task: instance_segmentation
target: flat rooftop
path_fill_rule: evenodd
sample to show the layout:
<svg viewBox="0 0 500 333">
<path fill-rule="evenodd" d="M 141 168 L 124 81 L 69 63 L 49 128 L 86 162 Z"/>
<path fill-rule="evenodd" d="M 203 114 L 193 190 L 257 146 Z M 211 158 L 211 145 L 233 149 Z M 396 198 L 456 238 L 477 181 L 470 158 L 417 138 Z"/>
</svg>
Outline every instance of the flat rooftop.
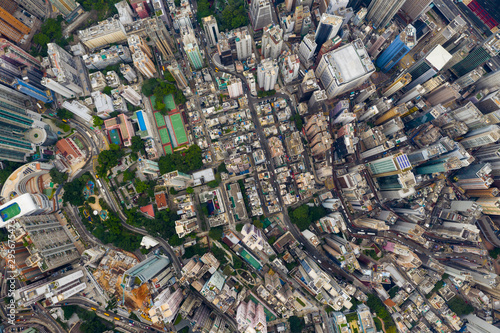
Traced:
<svg viewBox="0 0 500 333">
<path fill-rule="evenodd" d="M 337 68 L 341 75 L 344 82 L 349 82 L 358 78 L 364 75 L 372 69 L 368 66 L 366 60 L 370 60 L 369 59 L 365 49 L 358 49 L 354 47 L 354 42 L 332 52 L 330 56 L 334 61 Z M 370 61 L 369 65 L 374 68 L 373 64 Z M 364 56 L 364 59 L 361 57 Z"/>
</svg>

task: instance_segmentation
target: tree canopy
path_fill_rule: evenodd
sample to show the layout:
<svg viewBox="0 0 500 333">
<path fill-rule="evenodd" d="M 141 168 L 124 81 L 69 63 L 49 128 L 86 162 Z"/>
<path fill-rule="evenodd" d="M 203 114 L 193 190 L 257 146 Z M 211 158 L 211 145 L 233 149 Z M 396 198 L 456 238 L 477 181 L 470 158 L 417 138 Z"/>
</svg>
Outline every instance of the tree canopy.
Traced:
<svg viewBox="0 0 500 333">
<path fill-rule="evenodd" d="M 101 177 L 105 177 L 110 169 L 118 165 L 119 161 L 124 155 L 124 151 L 119 148 L 121 147 L 115 144 L 109 144 L 110 149 L 108 150 L 101 151 L 98 156 L 98 161 L 99 165 L 97 168 L 97 174 Z"/>
<path fill-rule="evenodd" d="M 289 215 L 292 223 L 296 224 L 298 228 L 302 231 L 308 228 L 312 222 L 314 222 L 327 215 L 327 212 L 325 208 L 321 206 L 317 207 L 309 207 L 306 203 L 293 210 L 289 211 Z"/>
<path fill-rule="evenodd" d="M 57 117 L 62 120 L 63 119 L 72 119 L 73 117 L 73 113 L 63 108 L 61 108 L 57 110 Z"/>
<path fill-rule="evenodd" d="M 459 316 L 461 316 L 469 314 L 473 312 L 475 308 L 471 305 L 465 302 L 461 297 L 457 296 L 454 296 L 447 304 L 451 310 L 457 314 Z"/>
<path fill-rule="evenodd" d="M 140 153 L 139 152 L 144 155 L 145 153 L 144 143 L 140 137 L 141 136 L 133 136 L 131 142 L 131 147 L 132 152 L 136 153 Z"/>
<path fill-rule="evenodd" d="M 67 173 L 59 172 L 55 167 L 51 169 L 49 173 L 51 177 L 53 182 L 57 184 L 62 184 L 68 179 L 68 175 Z"/>
<path fill-rule="evenodd" d="M 213 227 L 215 228 L 211 228 L 209 232 L 209 237 L 214 240 L 220 241 L 221 240 L 223 235 L 223 231 L 222 227 Z"/>
<path fill-rule="evenodd" d="M 97 116 L 93 116 L 93 125 L 97 127 L 98 126 L 100 126 L 104 124 L 104 120 Z"/>
<path fill-rule="evenodd" d="M 176 104 L 184 104 L 187 100 L 182 91 L 175 85 L 159 79 L 151 78 L 143 82 L 142 91 L 143 94 L 149 97 L 153 95 L 155 96 L 156 100 L 154 107 L 158 110 L 161 110 L 165 108 L 165 104 L 163 102 L 164 97 L 170 94 L 174 95 L 174 100 Z"/>
<path fill-rule="evenodd" d="M 174 152 L 161 157 L 158 162 L 159 163 L 160 173 L 162 174 L 177 170 L 181 172 L 187 173 L 203 168 L 202 156 L 200 147 L 196 145 L 191 145 L 187 150 L 179 151 Z"/>
<path fill-rule="evenodd" d="M 61 23 L 63 19 L 61 15 L 56 18 L 58 19 L 51 18 L 45 19 L 40 29 L 40 32 L 33 36 L 33 43 L 38 45 L 41 51 L 37 51 L 33 46 L 31 52 L 34 56 L 42 55 L 40 56 L 47 57 L 47 44 L 52 42 L 62 47 L 68 46 L 68 40 L 63 37 Z"/>
<path fill-rule="evenodd" d="M 72 180 L 71 182 L 67 182 L 63 185 L 64 193 L 62 197 L 64 201 L 69 203 L 75 206 L 81 206 L 84 202 L 83 189 L 87 182 L 93 178 L 88 171 L 81 176 Z"/>
</svg>

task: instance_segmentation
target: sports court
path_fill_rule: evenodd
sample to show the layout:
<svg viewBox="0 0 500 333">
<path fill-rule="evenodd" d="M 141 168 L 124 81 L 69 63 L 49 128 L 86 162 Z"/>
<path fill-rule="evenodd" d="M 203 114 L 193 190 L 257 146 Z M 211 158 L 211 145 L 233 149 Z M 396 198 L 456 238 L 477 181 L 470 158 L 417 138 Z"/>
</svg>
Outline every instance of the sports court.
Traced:
<svg viewBox="0 0 500 333">
<path fill-rule="evenodd" d="M 159 130 L 159 132 L 160 138 L 163 145 L 170 143 L 170 139 L 168 131 L 166 128 L 163 128 Z"/>
<path fill-rule="evenodd" d="M 113 129 L 109 131 L 109 136 L 112 143 L 115 144 L 120 145 L 121 143 L 120 135 L 119 134 L 118 129 Z"/>
<path fill-rule="evenodd" d="M 1 219 L 5 222 L 13 218 L 19 214 L 20 214 L 21 210 L 18 204 L 16 203 L 14 203 L 0 210 L 0 215 Z"/>
<path fill-rule="evenodd" d="M 170 116 L 170 118 L 176 139 L 178 145 L 180 145 L 188 142 L 187 134 L 186 134 L 182 117 L 180 113 L 176 113 L 176 114 Z"/>
<path fill-rule="evenodd" d="M 256 269 L 259 270 L 262 268 L 261 264 L 251 255 L 244 249 L 240 252 L 240 253 L 243 258 L 251 265 Z"/>
<path fill-rule="evenodd" d="M 164 116 L 160 113 L 159 112 L 155 112 L 154 114 L 156 122 L 158 128 L 164 127 L 166 125 Z"/>
<path fill-rule="evenodd" d="M 171 94 L 170 94 L 164 97 L 164 103 L 169 110 L 176 110 L 176 106 L 173 95 Z"/>
</svg>

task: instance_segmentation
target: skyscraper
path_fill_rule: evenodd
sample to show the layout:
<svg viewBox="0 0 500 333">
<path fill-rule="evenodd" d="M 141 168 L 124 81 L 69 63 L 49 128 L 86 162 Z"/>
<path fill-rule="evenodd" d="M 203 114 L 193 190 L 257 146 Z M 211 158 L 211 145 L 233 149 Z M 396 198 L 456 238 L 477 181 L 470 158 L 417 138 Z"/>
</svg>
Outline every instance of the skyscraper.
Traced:
<svg viewBox="0 0 500 333">
<path fill-rule="evenodd" d="M 317 44 L 316 51 L 317 53 L 321 47 L 327 40 L 331 39 L 336 36 L 341 26 L 342 26 L 343 18 L 339 16 L 324 13 L 322 15 L 315 34 L 315 43 Z"/>
<path fill-rule="evenodd" d="M 269 0 L 256 0 L 251 2 L 250 9 L 250 15 L 252 26 L 254 30 L 259 30 L 273 23 L 272 14 L 272 10 L 271 5 Z"/>
<path fill-rule="evenodd" d="M 241 29 L 241 31 L 238 37 L 236 37 L 235 42 L 238 60 L 242 61 L 248 59 L 252 54 L 252 39 L 247 29 Z"/>
<path fill-rule="evenodd" d="M 18 218 L 24 216 L 31 215 L 35 215 L 39 214 L 48 213 L 52 210 L 49 202 L 46 196 L 42 194 L 35 194 L 25 193 L 9 201 L 0 207 L 0 227 L 2 228 L 6 226 L 12 218 Z M 46 198 L 42 198 L 43 195 Z"/>
<path fill-rule="evenodd" d="M 227 89 L 229 93 L 230 98 L 235 98 L 239 96 L 243 95 L 243 90 L 242 83 L 241 79 L 233 76 L 228 80 L 227 85 Z"/>
<path fill-rule="evenodd" d="M 94 49 L 109 44 L 122 42 L 127 40 L 127 34 L 123 25 L 120 20 L 111 17 L 105 20 L 98 22 L 98 24 L 90 27 L 84 30 L 78 30 L 78 36 L 81 42 L 90 49 Z"/>
<path fill-rule="evenodd" d="M 45 1 L 43 0 L 14 0 L 31 14 L 41 19 L 45 17 L 47 14 L 47 5 Z"/>
<path fill-rule="evenodd" d="M 369 4 L 366 20 L 371 23 L 374 28 L 381 29 L 386 27 L 386 26 L 392 19 L 397 12 L 403 5 L 405 1 L 397 0 L 374 0 Z"/>
<path fill-rule="evenodd" d="M 393 68 L 417 43 L 416 30 L 412 25 L 408 25 L 401 34 L 398 35 L 395 39 L 380 56 L 376 59 L 376 64 L 383 72 L 387 72 Z"/>
<path fill-rule="evenodd" d="M 440 70 L 443 68 L 446 63 L 450 60 L 452 56 L 440 45 L 438 45 L 433 48 L 433 50 L 423 57 L 407 70 L 406 72 L 411 74 L 412 78 L 412 82 L 405 87 L 406 91 L 410 90 L 416 86 L 425 82 L 433 76 Z"/>
<path fill-rule="evenodd" d="M 30 34 L 28 33 L 32 30 L 12 15 L 7 11 L 0 6 L 0 33 L 11 40 L 17 43 L 21 43 L 25 35 Z"/>
<path fill-rule="evenodd" d="M 375 178 L 381 177 L 395 175 L 411 170 L 411 164 L 408 159 L 407 155 L 402 153 L 397 153 L 397 154 L 376 160 L 368 163 L 367 168 Z"/>
<path fill-rule="evenodd" d="M 190 43 L 184 46 L 184 50 L 187 55 L 190 62 L 194 70 L 195 69 L 201 69 L 203 66 L 203 58 L 199 48 L 197 44 L 195 43 Z"/>
<path fill-rule="evenodd" d="M 211 46 L 215 46 L 218 42 L 220 37 L 218 26 L 215 17 L 211 15 L 211 16 L 206 17 L 202 18 L 202 22 L 208 41 Z"/>
<path fill-rule="evenodd" d="M 135 67 L 139 70 L 139 72 L 148 78 L 153 78 L 155 73 L 157 72 L 154 64 L 150 58 L 142 51 L 140 50 L 135 51 L 132 56 Z"/>
<path fill-rule="evenodd" d="M 375 67 L 371 61 L 361 40 L 358 39 L 353 42 L 343 46 L 324 55 L 317 67 L 315 73 L 320 80 L 329 98 L 332 98 L 356 87 L 368 79 L 371 74 L 375 71 Z"/>
<path fill-rule="evenodd" d="M 57 9 L 64 17 L 68 16 L 71 12 L 77 8 L 78 6 L 77 2 L 74 0 L 49 0 L 52 5 L 57 8 Z"/>
<path fill-rule="evenodd" d="M 425 99 L 432 105 L 430 106 L 435 106 L 439 104 L 443 104 L 444 105 L 461 97 L 460 91 L 460 87 L 456 84 L 451 84 L 448 82 L 446 82 L 425 96 Z"/>
<path fill-rule="evenodd" d="M 463 76 L 477 67 L 483 64 L 491 58 L 499 54 L 500 52 L 500 33 L 497 33 L 488 38 L 488 39 L 482 46 L 478 47 L 474 50 L 466 57 L 461 61 L 452 67 L 451 70 L 455 75 L 459 76 Z"/>
<path fill-rule="evenodd" d="M 133 53 L 137 51 L 138 50 L 142 51 L 144 53 L 150 58 L 152 57 L 152 53 L 150 47 L 147 45 L 145 40 L 141 37 L 137 35 L 131 34 L 133 35 L 128 35 L 128 37 L 127 41 L 131 52 Z"/>
<path fill-rule="evenodd" d="M 75 61 L 72 55 L 56 44 L 54 43 L 47 44 L 48 50 L 48 56 L 53 76 L 54 76 L 56 82 L 73 92 L 73 98 L 83 93 L 82 85 Z M 70 96 L 64 96 L 68 98 Z"/>
<path fill-rule="evenodd" d="M 460 142 L 466 149 L 484 146 L 485 145 L 498 142 L 500 139 L 500 127 L 497 125 L 491 125 L 483 127 L 471 131 L 466 134 L 464 140 L 463 138 Z"/>
<path fill-rule="evenodd" d="M 42 69 L 40 61 L 32 56 L 28 53 L 4 38 L 0 38 L 0 58 L 5 60 L 14 65 L 18 67 L 25 67 L 37 69 L 38 71 L 42 71 Z"/>
<path fill-rule="evenodd" d="M 384 97 L 388 97 L 390 96 L 404 87 L 411 82 L 411 74 L 407 73 L 402 75 L 398 78 L 389 86 L 383 91 L 383 95 Z"/>
<path fill-rule="evenodd" d="M 432 1 L 433 0 L 406 0 L 401 8 L 401 12 L 402 10 L 408 17 L 410 21 L 411 22 L 415 21 L 428 7 Z"/>
<path fill-rule="evenodd" d="M 264 27 L 263 31 L 261 53 L 263 58 L 277 59 L 281 53 L 283 41 L 283 31 L 279 25 L 271 25 Z"/>
<path fill-rule="evenodd" d="M 178 61 L 173 60 L 167 67 L 167 68 L 170 73 L 174 78 L 179 88 L 182 89 L 186 88 L 188 86 L 188 82 L 182 70 L 179 66 L 177 62 Z"/>
<path fill-rule="evenodd" d="M 299 46 L 299 58 L 306 68 L 309 68 L 308 64 L 311 62 L 314 57 L 315 50 L 317 49 L 317 45 L 314 39 L 315 39 L 314 34 L 310 33 L 303 38 Z"/>
<path fill-rule="evenodd" d="M 171 36 L 162 20 L 158 17 L 152 17 L 154 18 L 147 19 L 145 23 L 146 25 L 146 34 L 161 52 L 163 57 L 167 58 L 167 59 L 171 58 L 176 50 L 173 42 Z"/>
<path fill-rule="evenodd" d="M 278 77 L 279 70 L 278 65 L 276 60 L 269 59 L 265 59 L 258 65 L 257 69 L 257 73 L 258 83 L 260 88 L 266 91 L 273 90 L 276 84 Z"/>
</svg>

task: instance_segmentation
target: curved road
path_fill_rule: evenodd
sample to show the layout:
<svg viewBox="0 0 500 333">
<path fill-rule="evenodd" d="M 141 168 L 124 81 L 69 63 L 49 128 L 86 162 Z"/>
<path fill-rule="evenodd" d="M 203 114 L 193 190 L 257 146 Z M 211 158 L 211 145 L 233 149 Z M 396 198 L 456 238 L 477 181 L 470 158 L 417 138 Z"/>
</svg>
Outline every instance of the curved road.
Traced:
<svg viewBox="0 0 500 333">
<path fill-rule="evenodd" d="M 107 202 L 114 212 L 117 214 L 121 221 L 122 226 L 127 229 L 136 233 L 154 238 L 168 253 L 177 274 L 180 274 L 182 265 L 180 261 L 169 244 L 164 240 L 158 237 L 153 237 L 144 229 L 132 226 L 126 223 L 127 218 L 123 212 L 121 206 L 117 203 L 115 198 L 106 181 L 97 182 L 102 184 L 101 190 L 104 195 Z M 71 123 L 79 134 L 84 138 L 89 149 L 89 157 L 86 164 L 79 174 L 84 172 L 89 171 L 95 179 L 98 179 L 95 174 L 93 168 L 93 160 L 95 155 L 96 157 L 104 147 L 104 145 L 99 137 L 83 123 L 75 119 L 71 119 Z M 86 231 L 86 236 L 93 241 L 100 243 L 99 241 L 96 241 L 94 236 L 87 232 Z"/>
</svg>

